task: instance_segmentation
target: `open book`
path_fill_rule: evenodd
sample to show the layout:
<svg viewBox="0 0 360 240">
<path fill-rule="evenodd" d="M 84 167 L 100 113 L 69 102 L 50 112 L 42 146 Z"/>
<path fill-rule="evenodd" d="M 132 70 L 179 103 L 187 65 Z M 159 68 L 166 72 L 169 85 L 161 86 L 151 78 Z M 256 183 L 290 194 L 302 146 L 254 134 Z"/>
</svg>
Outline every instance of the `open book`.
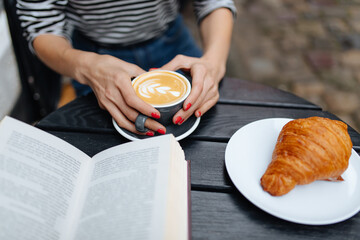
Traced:
<svg viewBox="0 0 360 240">
<path fill-rule="evenodd" d="M 63 240 L 78 239 L 189 239 L 189 167 L 179 144 L 171 134 L 123 144 L 100 152 L 91 158 L 81 151 L 68 143 L 46 132 L 9 117 L 5 117 L 0 124 L 0 239 L 59 239 Z"/>
</svg>

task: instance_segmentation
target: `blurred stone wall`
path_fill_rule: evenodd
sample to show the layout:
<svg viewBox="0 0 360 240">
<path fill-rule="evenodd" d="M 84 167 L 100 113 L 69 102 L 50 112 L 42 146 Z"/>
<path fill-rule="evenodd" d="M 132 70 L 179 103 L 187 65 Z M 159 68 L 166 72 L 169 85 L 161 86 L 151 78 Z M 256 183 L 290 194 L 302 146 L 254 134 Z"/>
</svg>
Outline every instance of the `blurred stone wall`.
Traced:
<svg viewBox="0 0 360 240">
<path fill-rule="evenodd" d="M 232 44 L 227 67 L 227 76 L 236 77 L 262 83 L 291 92 L 316 104 L 339 117 L 360 132 L 360 0 L 234 0 L 237 7 L 238 13 L 234 27 Z M 196 37 L 200 42 L 190 3 L 184 10 L 185 19 Z"/>
</svg>

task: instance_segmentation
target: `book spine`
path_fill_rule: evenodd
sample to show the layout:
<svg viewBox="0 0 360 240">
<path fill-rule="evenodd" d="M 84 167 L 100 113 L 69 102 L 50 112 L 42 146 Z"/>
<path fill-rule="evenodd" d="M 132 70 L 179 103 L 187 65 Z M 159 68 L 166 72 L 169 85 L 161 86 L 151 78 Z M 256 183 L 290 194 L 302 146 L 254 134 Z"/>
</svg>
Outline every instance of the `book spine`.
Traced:
<svg viewBox="0 0 360 240">
<path fill-rule="evenodd" d="M 192 236 L 192 229 L 191 227 L 192 223 L 191 218 L 192 220 L 191 213 L 192 213 L 191 208 L 191 164 L 190 160 L 187 160 L 187 175 L 188 191 L 188 240 L 191 240 Z"/>
</svg>

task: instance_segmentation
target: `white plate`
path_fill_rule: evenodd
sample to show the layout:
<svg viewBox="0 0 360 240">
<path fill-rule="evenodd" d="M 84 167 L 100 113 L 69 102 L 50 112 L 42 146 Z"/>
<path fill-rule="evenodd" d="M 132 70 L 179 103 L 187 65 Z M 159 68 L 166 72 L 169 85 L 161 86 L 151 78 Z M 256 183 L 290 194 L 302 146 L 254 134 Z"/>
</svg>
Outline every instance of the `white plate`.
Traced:
<svg viewBox="0 0 360 240">
<path fill-rule="evenodd" d="M 360 158 L 353 149 L 348 168 L 342 175 L 345 181 L 340 182 L 316 181 L 310 184 L 298 186 L 287 194 L 280 197 L 275 197 L 264 191 L 260 184 L 260 180 L 271 160 L 272 153 L 276 143 L 277 138 L 283 126 L 292 119 L 276 118 L 272 119 L 265 119 L 253 122 L 239 129 L 231 138 L 227 146 L 225 154 L 225 164 L 230 177 L 236 187 L 248 200 L 261 209 L 273 215 L 282 219 L 297 223 L 313 225 L 321 225 L 330 224 L 346 220 L 356 214 L 360 209 Z"/>
</svg>

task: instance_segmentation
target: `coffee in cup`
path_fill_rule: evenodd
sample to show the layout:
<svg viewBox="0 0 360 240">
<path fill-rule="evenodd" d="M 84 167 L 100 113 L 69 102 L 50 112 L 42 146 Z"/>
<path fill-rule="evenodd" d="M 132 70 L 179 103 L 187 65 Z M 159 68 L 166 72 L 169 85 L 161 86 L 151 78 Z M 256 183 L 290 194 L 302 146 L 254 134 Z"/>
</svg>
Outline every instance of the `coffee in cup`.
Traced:
<svg viewBox="0 0 360 240">
<path fill-rule="evenodd" d="M 132 84 L 137 95 L 141 99 L 154 107 L 159 110 L 161 117 L 157 120 L 163 124 L 169 124 L 174 114 L 181 109 L 183 103 L 190 93 L 191 87 L 189 80 L 184 76 L 176 72 L 165 70 L 154 70 L 140 75 L 133 80 Z"/>
</svg>

